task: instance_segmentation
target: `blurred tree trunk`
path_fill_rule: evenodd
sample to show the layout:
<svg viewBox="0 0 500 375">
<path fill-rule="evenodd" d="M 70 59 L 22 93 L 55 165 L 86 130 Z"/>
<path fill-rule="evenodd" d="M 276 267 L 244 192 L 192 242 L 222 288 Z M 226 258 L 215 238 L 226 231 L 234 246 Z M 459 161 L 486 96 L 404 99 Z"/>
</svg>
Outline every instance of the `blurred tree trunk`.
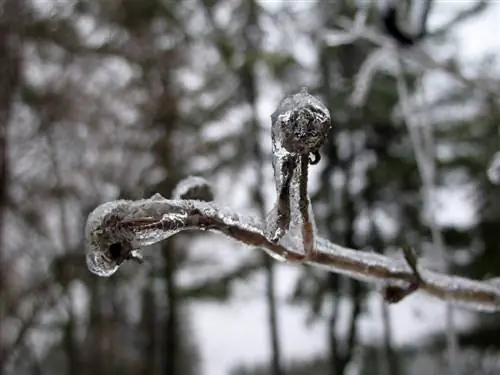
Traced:
<svg viewBox="0 0 500 375">
<path fill-rule="evenodd" d="M 240 1 L 234 10 L 234 19 L 240 22 L 234 36 L 219 26 L 214 15 L 213 3 L 205 2 L 205 12 L 212 28 L 216 46 L 220 52 L 221 61 L 230 72 L 234 74 L 241 86 L 241 98 L 238 93 L 236 105 L 242 105 L 249 106 L 251 111 L 250 117 L 243 127 L 240 138 L 241 149 L 236 160 L 231 160 L 234 169 L 240 165 L 245 165 L 245 158 L 251 159 L 256 184 L 250 189 L 252 199 L 261 217 L 265 217 L 266 211 L 263 193 L 264 183 L 264 176 L 262 167 L 266 162 L 266 156 L 260 144 L 261 140 L 261 128 L 259 123 L 257 106 L 258 98 L 259 79 L 258 66 L 268 64 L 264 59 L 265 53 L 262 48 L 263 33 L 259 21 L 264 12 L 260 7 L 257 1 Z M 271 351 L 270 356 L 270 372 L 275 375 L 283 375 L 284 371 L 282 363 L 278 322 L 278 308 L 275 293 L 275 280 L 274 261 L 265 254 L 261 254 L 262 264 L 265 275 L 265 294 Z"/>
<path fill-rule="evenodd" d="M 363 207 L 372 207 L 377 194 L 364 194 L 367 186 L 356 192 L 352 191 L 360 177 L 356 169 L 356 163 L 366 150 L 367 145 L 360 147 L 357 138 L 360 132 L 366 132 L 367 127 L 374 128 L 371 124 L 375 121 L 370 114 L 366 115 L 362 112 L 348 106 L 348 98 L 351 93 L 359 67 L 370 50 L 367 46 L 360 44 L 335 47 L 321 46 L 319 51 L 320 81 L 320 90 L 328 106 L 333 111 L 332 116 L 333 127 L 328 142 L 323 148 L 326 164 L 321 174 L 321 189 L 316 197 L 323 202 L 329 202 L 328 206 L 330 210 L 325 219 L 327 237 L 336 238 L 344 245 L 351 248 L 360 248 L 360 236 L 356 230 L 356 221 Z M 328 277 L 329 293 L 335 304 L 341 303 L 343 295 L 342 291 L 347 288 L 351 303 L 351 308 L 348 320 L 347 336 L 338 337 L 339 306 L 332 309 L 329 321 L 330 373 L 335 375 L 346 374 L 347 368 L 353 357 L 357 344 L 358 335 L 357 322 L 362 310 L 362 303 L 364 298 L 363 285 L 358 281 L 341 276 L 335 275 Z M 325 29 L 335 29 L 335 18 L 340 15 L 351 16 L 355 8 L 346 1 L 337 2 L 335 9 L 325 7 L 322 13 Z M 331 184 L 335 177 L 342 180 L 342 186 L 333 191 Z M 391 108 L 390 103 L 384 103 L 389 109 Z M 339 114 L 333 110 L 337 108 L 343 108 L 338 110 Z M 390 352 L 391 348 L 385 347 Z M 342 144 L 338 143 L 342 138 Z"/>
<path fill-rule="evenodd" d="M 338 202 L 338 204 L 331 204 L 327 222 L 334 223 L 340 216 L 342 224 L 341 232 L 331 224 L 326 229 L 327 237 L 336 238 L 342 234 L 342 244 L 348 247 L 356 248 L 354 241 L 355 231 L 354 226 L 356 217 L 354 197 L 350 196 L 349 189 L 352 182 L 351 170 L 354 157 L 353 153 L 344 157 L 340 156 L 336 141 L 337 137 L 335 133 L 342 132 L 342 124 L 334 123 L 330 138 L 332 140 L 325 145 L 323 151 L 326 156 L 327 165 L 321 174 L 323 190 L 321 199 L 330 202 Z M 330 374 L 344 374 L 353 354 L 356 345 L 357 335 L 357 319 L 361 311 L 361 284 L 357 281 L 336 275 L 329 278 L 329 292 L 335 304 L 340 303 L 339 292 L 343 282 L 350 286 L 350 295 L 352 306 L 349 319 L 349 328 L 347 332 L 347 337 L 337 338 L 336 330 L 338 322 L 338 309 L 334 308 L 331 312 L 329 330 L 330 360 Z M 346 73 L 347 69 L 339 55 L 344 54 L 344 50 L 334 54 L 328 47 L 323 47 L 320 53 L 322 91 L 329 108 L 337 108 L 337 100 L 342 100 L 342 91 L 334 95 L 332 76 L 332 63 L 341 64 L 335 68 L 348 80 L 353 78 Z M 335 193 L 340 194 L 340 199 L 335 199 L 330 191 L 331 181 L 334 173 L 341 174 L 344 180 L 342 190 Z M 345 51 L 352 58 L 353 51 Z M 346 145 L 348 149 L 352 150 L 352 145 Z"/>
<path fill-rule="evenodd" d="M 178 329 L 179 325 L 178 318 L 178 307 L 177 288 L 175 276 L 176 272 L 176 262 L 174 249 L 166 244 L 163 249 L 164 259 L 165 264 L 164 273 L 166 289 L 167 309 L 165 321 L 165 340 L 164 375 L 182 375 L 178 370 L 178 359 L 180 354 L 179 345 L 180 335 Z"/>
<path fill-rule="evenodd" d="M 146 286 L 142 294 L 143 301 L 142 302 L 143 309 L 142 307 L 140 334 L 143 338 L 142 351 L 141 360 L 142 358 L 142 375 L 152 375 L 158 373 L 157 366 L 158 339 L 158 326 L 157 311 L 158 307 L 156 303 L 154 288 L 154 284 L 151 280 Z"/>
<path fill-rule="evenodd" d="M 63 332 L 63 343 L 67 361 L 67 367 L 66 367 L 68 375 L 77 375 L 81 374 L 82 367 L 80 360 L 80 352 L 78 343 L 76 339 L 76 320 L 72 311 L 69 311 L 68 310 L 69 316 L 68 320 L 65 324 Z M 67 309 L 72 310 L 72 306 Z"/>
<path fill-rule="evenodd" d="M 23 0 L 4 0 L 1 6 L 0 23 L 0 262 L 4 241 L 4 219 L 6 203 L 8 196 L 9 163 L 8 162 L 8 127 L 10 119 L 12 105 L 21 80 L 21 65 L 22 41 L 19 29 L 19 22 L 22 21 L 23 7 Z M 0 290 L 3 289 L 2 273 L 0 267 Z"/>
<path fill-rule="evenodd" d="M 83 345 L 86 348 L 85 353 L 85 363 L 84 368 L 86 373 L 92 371 L 96 374 L 106 374 L 104 344 L 104 334 L 106 326 L 104 317 L 102 311 L 102 291 L 100 287 L 102 283 L 101 279 L 93 278 L 89 284 L 90 293 L 89 314 L 88 340 L 85 341 Z"/>
<path fill-rule="evenodd" d="M 156 85 L 159 94 L 156 101 L 151 123 L 152 127 L 161 131 L 162 135 L 157 141 L 153 148 L 157 163 L 168 173 L 168 178 L 160 182 L 154 189 L 165 197 L 170 196 L 176 184 L 183 175 L 183 163 L 177 156 L 178 151 L 174 141 L 174 135 L 182 120 L 178 111 L 178 99 L 175 93 L 175 88 L 171 85 L 176 51 L 172 51 L 167 60 L 160 59 L 151 66 L 144 66 L 147 70 L 146 77 L 156 77 L 156 82 L 150 82 L 151 86 Z M 181 358 L 188 349 L 184 344 L 185 338 L 181 325 L 187 324 L 187 318 L 181 317 L 180 313 L 182 302 L 178 296 L 179 288 L 176 275 L 182 261 L 187 259 L 187 254 L 178 252 L 178 245 L 176 239 L 170 239 L 161 245 L 162 249 L 163 267 L 161 273 L 164 281 L 165 291 L 162 299 L 166 304 L 166 312 L 160 325 L 163 329 L 161 352 L 162 368 L 161 374 L 170 375 L 183 375 L 188 373 Z"/>
<path fill-rule="evenodd" d="M 333 375 L 346 373 L 346 369 L 352 358 L 358 338 L 357 321 L 358 317 L 361 312 L 362 290 L 362 285 L 358 281 L 342 277 L 340 279 L 344 281 L 349 286 L 350 296 L 352 306 L 349 319 L 349 326 L 346 337 L 337 338 L 336 330 L 338 322 L 338 316 L 337 309 L 333 309 L 330 321 L 329 341 L 330 345 L 330 373 Z M 344 238 L 342 242 L 345 246 L 352 248 L 357 248 L 354 239 L 354 226 L 356 218 L 353 199 L 348 196 L 347 191 L 349 185 L 350 177 L 346 172 L 346 183 L 344 187 L 344 192 L 342 200 L 345 203 L 341 213 L 345 226 Z M 339 279 L 334 278 L 330 284 L 330 293 L 335 299 L 336 304 L 341 303 L 338 297 Z M 330 175 L 325 174 L 322 176 L 331 179 Z M 328 185 L 327 181 L 323 183 Z"/>
<path fill-rule="evenodd" d="M 380 302 L 383 330 L 382 354 L 380 357 L 379 374 L 394 375 L 399 374 L 399 359 L 394 350 L 393 345 L 393 338 L 389 306 L 385 300 L 381 299 Z M 374 217 L 370 218 L 371 225 L 370 226 L 371 241 L 374 251 L 382 254 L 384 251 L 384 242 L 379 230 Z M 365 190 L 365 195 L 368 201 L 370 201 L 371 193 L 371 188 L 367 187 Z"/>
<path fill-rule="evenodd" d="M 181 338 L 179 310 L 178 287 L 176 277 L 179 259 L 177 255 L 175 239 L 171 239 L 161 244 L 163 263 L 162 276 L 164 281 L 165 291 L 162 299 L 166 302 L 166 310 L 160 325 L 163 329 L 161 351 L 162 373 L 166 375 L 180 375 L 179 358 L 181 354 Z M 163 135 L 156 143 L 154 149 L 158 162 L 167 172 L 169 177 L 156 186 L 155 192 L 159 192 L 164 196 L 170 196 L 180 174 L 180 163 L 176 163 L 175 152 L 175 146 L 172 142 L 172 135 L 179 120 L 176 107 L 176 101 L 172 96 L 171 88 L 168 83 L 168 77 L 170 73 L 166 66 L 162 68 L 160 80 L 163 92 L 158 101 L 157 111 L 153 116 L 152 125 L 163 130 Z"/>
<path fill-rule="evenodd" d="M 260 46 L 262 39 L 262 33 L 259 26 L 259 7 L 255 0 L 247 1 L 248 13 L 243 29 L 247 57 L 243 65 L 239 71 L 239 74 L 245 96 L 245 100 L 249 103 L 252 112 L 250 121 L 252 125 L 247 128 L 250 130 L 249 139 L 252 139 L 251 150 L 254 160 L 256 179 L 256 184 L 253 190 L 253 199 L 262 218 L 265 218 L 266 212 L 263 194 L 264 182 L 263 166 L 265 162 L 264 153 L 260 145 L 260 138 L 261 132 L 258 119 L 257 101 L 258 99 L 258 75 L 256 71 L 256 57 L 260 50 Z M 265 295 L 267 310 L 269 333 L 271 344 L 271 374 L 276 375 L 283 375 L 284 373 L 281 362 L 281 354 L 278 321 L 277 303 L 275 293 L 274 261 L 268 255 L 263 252 L 261 255 L 263 260 L 264 269 L 266 277 L 266 290 Z"/>
<path fill-rule="evenodd" d="M 23 0 L 4 0 L 0 7 L 0 300 L 3 300 L 3 296 L 6 286 L 5 274 L 6 266 L 4 258 L 6 236 L 5 229 L 5 215 L 8 197 L 9 173 L 9 153 L 8 130 L 13 102 L 21 80 L 21 45 L 22 41 L 19 32 L 19 24 L 22 24 L 23 4 Z M 0 374 L 4 372 L 4 357 L 6 350 L 4 343 L 0 343 L 0 364 Z"/>
<path fill-rule="evenodd" d="M 62 253 L 67 253 L 71 247 L 70 238 L 68 227 L 69 222 L 65 207 L 66 201 L 62 193 L 64 189 L 63 177 L 57 153 L 57 146 L 54 140 L 54 126 L 57 121 L 57 114 L 51 112 L 58 109 L 46 106 L 39 109 L 39 116 L 41 124 L 48 147 L 48 152 L 53 176 L 55 177 L 55 183 L 58 189 L 55 198 L 57 202 L 60 220 L 59 225 L 59 231 L 62 248 Z M 79 341 L 76 334 L 76 329 L 79 321 L 75 315 L 74 307 L 75 303 L 74 298 L 71 294 L 70 283 L 64 281 L 60 284 L 64 288 L 67 298 L 66 312 L 68 316 L 67 321 L 64 325 L 63 334 L 63 345 L 66 357 L 67 366 L 66 367 L 67 374 L 78 375 L 82 373 L 82 369 L 80 355 Z"/>
<path fill-rule="evenodd" d="M 389 307 L 386 301 L 381 300 L 381 305 L 383 324 L 384 331 L 383 334 L 383 353 L 382 364 L 380 373 L 390 375 L 397 375 L 399 372 L 398 365 L 399 361 L 398 357 L 395 352 L 393 347 L 392 336 L 392 331 L 390 321 L 391 317 Z"/>
</svg>

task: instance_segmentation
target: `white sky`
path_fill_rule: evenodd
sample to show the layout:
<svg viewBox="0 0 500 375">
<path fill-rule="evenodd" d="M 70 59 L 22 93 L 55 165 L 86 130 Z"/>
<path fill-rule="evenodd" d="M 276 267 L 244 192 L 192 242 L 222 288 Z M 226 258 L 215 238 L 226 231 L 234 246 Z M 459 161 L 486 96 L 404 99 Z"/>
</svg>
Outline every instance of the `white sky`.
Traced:
<svg viewBox="0 0 500 375">
<path fill-rule="evenodd" d="M 264 294 L 264 280 L 261 274 L 238 286 L 238 299 L 226 304 L 205 303 L 192 306 L 193 316 L 191 321 L 202 356 L 204 373 L 208 375 L 219 375 L 227 373 L 234 366 L 241 363 L 250 364 L 267 361 L 270 351 Z M 303 307 L 291 307 L 285 304 L 285 299 L 293 289 L 298 272 L 297 267 L 286 265 L 278 265 L 277 270 L 278 298 L 281 302 L 279 309 L 279 323 L 284 360 L 307 358 L 326 350 L 326 336 L 328 331 L 322 323 L 306 326 L 307 312 Z M 395 344 L 411 343 L 423 337 L 429 332 L 444 329 L 444 304 L 420 295 L 416 295 L 395 306 L 390 307 Z M 485 53 L 493 51 L 500 52 L 500 1 L 491 1 L 495 3 L 487 13 L 457 30 L 458 51 L 463 61 L 474 61 Z M 380 299 L 375 293 L 369 303 L 369 313 L 363 316 L 358 323 L 362 325 L 363 340 L 373 340 L 380 336 Z M 446 219 L 455 218 L 461 223 L 467 220 L 467 214 L 464 215 L 464 200 L 460 192 L 456 192 L 447 203 Z M 473 3 L 465 0 L 442 0 L 436 2 L 435 11 L 441 14 L 434 17 L 433 22 L 439 22 L 439 17 Z M 463 314 L 456 318 L 460 327 L 466 326 L 468 315 Z M 280 1 L 268 0 L 261 0 L 267 7 L 274 7 Z M 242 252 L 256 251 L 251 249 L 241 249 Z"/>
</svg>

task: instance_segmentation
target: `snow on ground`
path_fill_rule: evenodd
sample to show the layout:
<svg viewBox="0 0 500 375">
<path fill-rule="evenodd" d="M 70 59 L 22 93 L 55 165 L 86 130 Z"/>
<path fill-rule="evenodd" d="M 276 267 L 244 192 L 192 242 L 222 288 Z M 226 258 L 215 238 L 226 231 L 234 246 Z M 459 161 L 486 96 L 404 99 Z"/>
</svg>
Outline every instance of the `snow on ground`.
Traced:
<svg viewBox="0 0 500 375">
<path fill-rule="evenodd" d="M 258 277 L 241 288 L 235 301 L 225 304 L 203 303 L 193 306 L 194 317 L 192 321 L 193 329 L 201 349 L 204 372 L 208 375 L 218 375 L 227 373 L 230 369 L 238 364 L 248 364 L 263 363 L 269 359 L 270 347 L 266 307 L 263 295 L 263 277 Z M 293 287 L 299 270 L 293 266 L 281 265 L 276 268 L 276 277 L 278 281 L 279 325 L 283 355 L 285 361 L 310 358 L 327 350 L 327 337 L 328 333 L 327 320 L 323 319 L 311 324 L 306 323 L 308 316 L 307 309 L 302 306 L 291 306 L 285 301 Z M 445 330 L 445 305 L 420 293 L 407 298 L 404 302 L 389 307 L 394 344 L 399 347 L 420 341 L 433 332 Z M 381 297 L 375 292 L 368 300 L 367 310 L 358 321 L 361 340 L 367 343 L 383 339 L 381 304 Z M 455 321 L 458 327 L 465 328 L 471 323 L 469 314 L 456 313 Z M 340 310 L 347 313 L 349 309 L 348 303 L 344 303 Z M 341 314 L 340 319 L 345 318 L 349 314 Z M 348 325 L 338 324 L 342 328 Z"/>
<path fill-rule="evenodd" d="M 193 313 L 192 327 L 201 351 L 204 373 L 211 375 L 225 374 L 236 365 L 260 363 L 269 360 L 270 346 L 264 288 L 265 284 L 264 275 L 260 273 L 245 281 L 237 283 L 234 291 L 235 299 L 225 304 L 213 303 L 197 303 L 190 306 Z M 312 324 L 307 324 L 308 312 L 305 306 L 291 306 L 286 301 L 293 289 L 300 272 L 299 266 L 278 263 L 276 268 L 277 298 L 279 302 L 279 326 L 284 360 L 308 358 L 326 351 L 328 329 L 325 319 Z M 445 329 L 445 304 L 422 294 L 416 294 L 389 308 L 390 313 L 394 344 L 401 346 L 418 342 L 430 334 Z M 200 255 L 209 251 L 211 256 L 221 260 L 224 269 L 231 269 L 242 259 L 247 258 L 257 250 L 242 246 L 215 234 L 197 242 L 192 249 L 194 255 Z M 383 338 L 381 303 L 380 296 L 375 289 L 373 294 L 368 300 L 366 311 L 359 320 L 361 338 L 363 342 L 373 342 Z M 465 205 L 463 195 L 457 190 L 442 195 L 447 198 L 440 222 L 453 222 L 458 225 L 468 225 L 471 210 Z M 244 187 L 253 186 L 249 176 L 243 174 L 241 180 L 228 183 L 226 175 L 216 182 L 220 186 L 219 197 L 225 197 L 225 204 L 244 212 L 247 201 L 243 195 L 234 193 L 244 191 Z M 456 325 L 463 329 L 471 322 L 469 314 L 458 311 L 455 317 Z M 346 318 L 349 312 L 349 301 L 340 306 Z M 214 272 L 221 272 L 219 266 Z M 339 324 L 341 329 L 347 325 Z"/>
</svg>

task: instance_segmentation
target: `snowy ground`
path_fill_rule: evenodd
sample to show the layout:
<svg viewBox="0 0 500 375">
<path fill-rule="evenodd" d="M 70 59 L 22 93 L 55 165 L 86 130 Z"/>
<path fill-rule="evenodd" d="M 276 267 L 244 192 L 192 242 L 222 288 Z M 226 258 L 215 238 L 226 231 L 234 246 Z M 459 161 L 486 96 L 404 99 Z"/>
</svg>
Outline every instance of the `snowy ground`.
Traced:
<svg viewBox="0 0 500 375">
<path fill-rule="evenodd" d="M 270 349 L 264 297 L 257 295 L 257 290 L 262 288 L 263 283 L 260 277 L 259 284 L 255 283 L 253 296 L 246 296 L 226 305 L 200 304 L 194 309 L 193 328 L 201 348 L 204 371 L 207 375 L 219 375 L 228 373 L 228 370 L 238 364 L 252 364 L 264 362 L 269 359 Z M 292 267 L 281 266 L 277 267 L 277 278 L 280 284 L 279 297 L 281 301 L 279 313 L 279 326 L 284 360 L 306 359 L 326 351 L 328 329 L 324 320 L 310 325 L 306 324 L 307 314 L 304 307 L 293 307 L 285 304 L 284 300 L 293 285 L 298 271 Z M 444 304 L 420 295 L 410 297 L 400 304 L 391 306 L 390 311 L 395 345 L 409 344 L 426 337 L 429 333 L 443 330 L 446 324 Z M 382 337 L 380 297 L 375 293 L 369 300 L 368 312 L 359 319 L 361 338 L 364 342 L 371 342 Z M 470 320 L 466 315 L 456 317 L 456 324 L 464 329 Z M 346 311 L 349 307 L 345 303 Z"/>
</svg>

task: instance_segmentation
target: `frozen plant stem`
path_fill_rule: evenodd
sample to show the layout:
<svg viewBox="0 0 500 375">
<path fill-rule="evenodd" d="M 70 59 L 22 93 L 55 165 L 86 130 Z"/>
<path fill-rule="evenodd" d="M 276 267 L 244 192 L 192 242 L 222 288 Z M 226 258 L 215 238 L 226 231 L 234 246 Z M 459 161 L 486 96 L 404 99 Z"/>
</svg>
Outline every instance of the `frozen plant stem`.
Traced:
<svg viewBox="0 0 500 375">
<path fill-rule="evenodd" d="M 479 281 L 441 274 L 420 268 L 410 252 L 405 253 L 406 261 L 378 254 L 343 247 L 315 234 L 314 218 L 307 193 L 307 151 L 314 152 L 319 151 L 310 145 L 311 138 L 302 137 L 298 131 L 299 138 L 309 147 L 298 151 L 289 151 L 280 147 L 287 139 L 273 136 L 274 166 L 278 198 L 265 223 L 254 217 L 244 215 L 204 198 L 212 196 L 208 183 L 200 179 L 189 179 L 188 183 L 183 183 L 184 191 L 173 199 L 166 199 L 157 193 L 149 199 L 135 200 L 120 200 L 105 203 L 99 206 L 89 215 L 85 231 L 87 265 L 90 271 L 101 276 L 111 276 L 125 260 L 140 259 L 140 248 L 160 242 L 184 230 L 208 230 L 221 233 L 243 244 L 262 249 L 275 259 L 295 263 L 303 263 L 352 277 L 362 281 L 374 283 L 397 294 L 394 303 L 416 290 L 421 290 L 435 297 L 455 303 L 471 309 L 486 311 L 500 311 L 500 287 L 496 281 Z M 309 111 L 319 118 L 326 113 L 314 101 L 301 115 Z M 279 206 L 284 201 L 285 207 L 281 212 L 287 215 L 288 226 L 279 227 Z M 282 173 L 282 167 L 291 161 L 295 164 L 288 171 L 292 176 L 287 179 Z M 284 229 L 279 239 L 270 238 L 269 233 L 276 233 L 276 229 Z M 300 123 L 299 130 L 312 124 Z M 325 133 L 320 137 L 319 147 L 326 137 Z M 203 196 L 198 196 L 202 192 L 208 192 Z M 291 110 L 290 115 L 297 116 Z"/>
<path fill-rule="evenodd" d="M 317 237 L 314 251 L 308 260 L 302 250 L 293 241 L 276 244 L 267 239 L 261 222 L 254 217 L 241 215 L 233 210 L 221 207 L 217 203 L 194 200 L 143 199 L 135 201 L 122 200 L 105 203 L 94 210 L 89 216 L 86 231 L 87 244 L 89 251 L 88 256 L 95 262 L 92 272 L 107 277 L 116 271 L 126 254 L 122 253 L 117 257 L 109 256 L 109 247 L 114 243 L 121 241 L 123 249 L 135 250 L 161 241 L 181 231 L 191 229 L 216 231 L 246 245 L 262 248 L 276 259 L 292 262 L 301 262 L 350 276 L 356 279 L 383 285 L 389 284 L 406 286 L 414 283 L 415 275 L 411 267 L 402 261 L 379 254 L 346 248 L 335 244 L 322 237 Z M 419 273 L 423 281 L 418 289 L 438 298 L 451 301 L 472 309 L 487 311 L 500 311 L 500 287 L 493 282 L 474 280 L 441 274 L 420 268 Z"/>
<path fill-rule="evenodd" d="M 308 164 L 318 164 L 320 158 L 319 149 L 326 140 L 331 124 L 329 111 L 319 100 L 309 94 L 303 87 L 299 93 L 285 97 L 271 116 L 272 128 L 273 163 L 277 196 L 276 204 L 266 218 L 266 236 L 271 242 L 278 243 L 288 233 L 288 238 L 301 242 L 306 257 L 310 256 L 314 250 L 315 235 L 316 231 L 309 199 L 307 192 L 308 176 Z"/>
<path fill-rule="evenodd" d="M 305 256 L 308 257 L 314 252 L 315 231 L 316 231 L 312 217 L 310 217 L 310 201 L 307 193 L 308 179 L 308 171 L 309 159 L 305 156 L 301 156 L 300 161 L 301 165 L 300 174 L 301 172 L 299 190 L 299 203 L 300 215 L 302 226 L 302 239 Z"/>
</svg>

